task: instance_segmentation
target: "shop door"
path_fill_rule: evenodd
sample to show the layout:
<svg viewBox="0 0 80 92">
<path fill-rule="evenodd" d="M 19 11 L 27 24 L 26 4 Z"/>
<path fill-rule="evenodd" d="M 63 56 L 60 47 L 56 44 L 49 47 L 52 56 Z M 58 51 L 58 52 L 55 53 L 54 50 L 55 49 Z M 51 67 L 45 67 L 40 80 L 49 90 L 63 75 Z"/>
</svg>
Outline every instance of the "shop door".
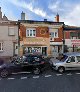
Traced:
<svg viewBox="0 0 80 92">
<path fill-rule="evenodd" d="M 47 47 L 42 47 L 42 53 L 43 55 L 47 55 Z"/>
<path fill-rule="evenodd" d="M 54 57 L 58 57 L 58 46 L 53 46 L 52 49 L 52 56 Z"/>
</svg>

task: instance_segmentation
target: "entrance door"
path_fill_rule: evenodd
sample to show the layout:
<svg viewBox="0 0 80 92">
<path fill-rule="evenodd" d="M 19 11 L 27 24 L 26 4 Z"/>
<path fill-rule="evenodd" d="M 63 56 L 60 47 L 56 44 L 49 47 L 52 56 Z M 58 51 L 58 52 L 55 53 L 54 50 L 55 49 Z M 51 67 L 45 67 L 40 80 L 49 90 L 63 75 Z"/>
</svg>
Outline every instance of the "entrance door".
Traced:
<svg viewBox="0 0 80 92">
<path fill-rule="evenodd" d="M 47 55 L 47 47 L 42 47 L 42 53 L 43 55 Z"/>
<path fill-rule="evenodd" d="M 57 57 L 58 55 L 58 46 L 53 46 L 52 49 L 52 55 L 53 57 Z"/>
</svg>

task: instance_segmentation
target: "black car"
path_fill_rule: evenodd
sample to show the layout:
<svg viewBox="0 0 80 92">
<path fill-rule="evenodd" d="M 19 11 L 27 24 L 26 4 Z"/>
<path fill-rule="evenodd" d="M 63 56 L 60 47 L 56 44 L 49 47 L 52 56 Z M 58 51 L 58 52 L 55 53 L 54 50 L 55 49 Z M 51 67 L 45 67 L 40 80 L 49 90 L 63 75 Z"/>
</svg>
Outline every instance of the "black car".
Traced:
<svg viewBox="0 0 80 92">
<path fill-rule="evenodd" d="M 1 77 L 6 77 L 10 74 L 17 72 L 27 71 L 31 72 L 35 74 L 39 74 L 45 69 L 45 65 L 46 63 L 43 57 L 42 59 L 42 56 L 36 55 L 35 55 L 29 55 L 25 56 L 21 57 L 23 58 L 18 58 L 11 61 L 12 62 L 4 63 L 4 61 L 0 61 L 1 62 L 0 65 L 0 73 Z"/>
</svg>

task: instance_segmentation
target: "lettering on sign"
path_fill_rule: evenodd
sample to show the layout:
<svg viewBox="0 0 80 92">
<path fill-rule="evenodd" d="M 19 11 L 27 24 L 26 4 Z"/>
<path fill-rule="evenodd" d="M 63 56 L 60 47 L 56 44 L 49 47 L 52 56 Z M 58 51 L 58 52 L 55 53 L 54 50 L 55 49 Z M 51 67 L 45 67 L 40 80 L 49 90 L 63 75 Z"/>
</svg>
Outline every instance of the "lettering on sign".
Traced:
<svg viewBox="0 0 80 92">
<path fill-rule="evenodd" d="M 80 46 L 80 40 L 78 39 L 76 40 L 71 40 L 71 45 L 74 46 L 72 45 L 76 46 Z"/>
</svg>

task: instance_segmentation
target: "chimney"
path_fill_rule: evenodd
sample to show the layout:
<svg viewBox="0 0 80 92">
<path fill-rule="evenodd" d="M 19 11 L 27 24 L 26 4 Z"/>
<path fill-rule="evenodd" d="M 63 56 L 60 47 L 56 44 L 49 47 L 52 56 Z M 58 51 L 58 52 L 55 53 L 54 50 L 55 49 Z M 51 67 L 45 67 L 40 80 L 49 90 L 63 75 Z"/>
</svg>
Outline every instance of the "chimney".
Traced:
<svg viewBox="0 0 80 92">
<path fill-rule="evenodd" d="M 44 19 L 45 23 L 47 20 L 48 19 Z"/>
<path fill-rule="evenodd" d="M 58 12 L 55 18 L 55 21 L 58 22 L 59 22 L 59 15 Z"/>
<path fill-rule="evenodd" d="M 5 15 L 4 13 L 3 20 L 4 21 L 8 21 L 8 19 Z"/>
<path fill-rule="evenodd" d="M 25 14 L 22 10 L 21 16 L 21 20 L 25 20 Z"/>
</svg>

